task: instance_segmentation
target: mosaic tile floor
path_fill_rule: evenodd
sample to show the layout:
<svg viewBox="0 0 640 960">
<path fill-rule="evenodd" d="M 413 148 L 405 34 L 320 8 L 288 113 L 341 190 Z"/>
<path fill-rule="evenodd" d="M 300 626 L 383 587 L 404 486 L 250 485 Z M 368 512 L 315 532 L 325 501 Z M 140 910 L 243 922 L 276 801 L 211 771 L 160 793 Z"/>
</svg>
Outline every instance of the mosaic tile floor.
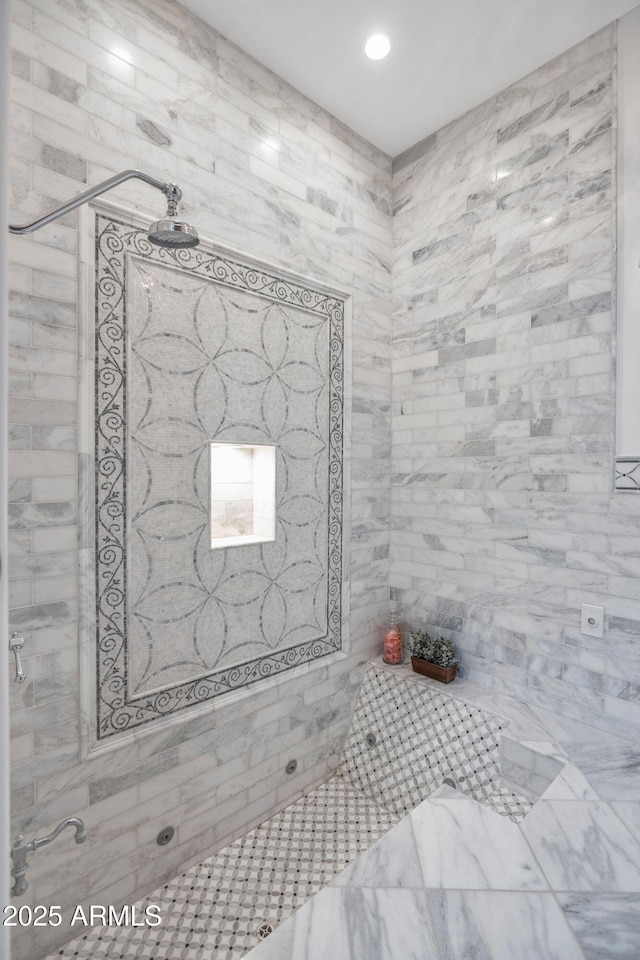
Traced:
<svg viewBox="0 0 640 960">
<path fill-rule="evenodd" d="M 143 915 L 146 904 L 159 904 L 163 923 L 158 928 L 95 928 L 49 955 L 45 960 L 89 960 L 235 960 L 258 944 L 258 927 L 266 921 L 275 927 L 379 839 L 400 819 L 375 803 L 336 776 L 254 830 L 160 888 L 136 905 L 139 917 Z"/>
<path fill-rule="evenodd" d="M 534 801 L 512 792 L 505 788 L 498 788 L 483 802 L 488 806 L 501 815 L 507 817 L 516 822 L 521 822 L 534 806 Z"/>
</svg>

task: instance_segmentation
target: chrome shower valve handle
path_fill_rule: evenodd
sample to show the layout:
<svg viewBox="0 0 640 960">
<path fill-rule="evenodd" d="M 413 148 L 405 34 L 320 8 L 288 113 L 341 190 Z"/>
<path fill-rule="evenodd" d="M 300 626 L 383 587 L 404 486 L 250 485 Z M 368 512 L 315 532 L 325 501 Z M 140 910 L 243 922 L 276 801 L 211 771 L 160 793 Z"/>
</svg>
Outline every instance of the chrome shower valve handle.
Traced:
<svg viewBox="0 0 640 960">
<path fill-rule="evenodd" d="M 14 681 L 18 683 L 23 683 L 26 679 L 26 675 L 23 669 L 21 661 L 20 652 L 24 645 L 24 638 L 16 632 L 12 632 L 9 642 L 9 650 L 14 653 L 16 664 L 16 673 Z"/>
</svg>

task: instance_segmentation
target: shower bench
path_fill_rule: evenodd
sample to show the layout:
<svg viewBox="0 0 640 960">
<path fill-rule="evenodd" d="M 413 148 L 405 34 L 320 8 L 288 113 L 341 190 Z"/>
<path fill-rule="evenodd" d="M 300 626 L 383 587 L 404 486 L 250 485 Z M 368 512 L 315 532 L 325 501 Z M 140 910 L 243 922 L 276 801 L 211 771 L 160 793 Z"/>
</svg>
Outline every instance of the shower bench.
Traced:
<svg viewBox="0 0 640 960">
<path fill-rule="evenodd" d="M 460 679 L 447 687 L 412 672 L 409 666 L 390 667 L 375 659 L 368 665 L 337 771 L 329 780 L 237 840 L 145 897 L 138 905 L 160 904 L 162 928 L 137 930 L 95 928 L 52 954 L 49 960 L 85 957 L 94 960 L 172 960 L 187 956 L 225 960 L 429 960 L 634 960 L 640 953 L 640 747 Z"/>
<path fill-rule="evenodd" d="M 461 680 L 447 689 L 402 667 L 388 668 L 378 661 L 369 665 L 338 773 L 394 809 L 410 811 L 384 836 L 249 953 L 251 960 L 480 960 L 630 960 L 640 955 L 640 747 Z M 425 786 L 436 784 L 433 793 L 410 808 Z M 424 744 L 436 753 L 425 763 Z M 398 757 L 400 745 L 408 752 Z"/>
</svg>

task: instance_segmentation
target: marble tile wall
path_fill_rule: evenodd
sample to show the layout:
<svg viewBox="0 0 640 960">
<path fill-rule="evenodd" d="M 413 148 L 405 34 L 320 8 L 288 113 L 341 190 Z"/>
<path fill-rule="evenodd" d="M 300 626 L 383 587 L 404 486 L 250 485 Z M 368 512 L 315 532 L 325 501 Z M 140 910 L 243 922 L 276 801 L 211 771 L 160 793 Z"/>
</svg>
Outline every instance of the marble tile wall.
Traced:
<svg viewBox="0 0 640 960">
<path fill-rule="evenodd" d="M 40 834 L 68 814 L 84 815 L 93 834 L 89 848 L 62 842 L 34 858 L 26 902 L 51 902 L 64 869 L 66 901 L 128 902 L 268 816 L 335 768 L 390 586 L 409 624 L 426 623 L 457 641 L 464 676 L 542 707 L 616 731 L 640 730 L 638 670 L 640 630 L 640 501 L 612 493 L 612 295 L 614 219 L 615 28 L 608 28 L 397 158 L 393 179 L 394 246 L 391 250 L 391 165 L 387 158 L 170 0 L 14 0 L 10 179 L 12 219 L 18 223 L 131 165 L 183 186 L 185 215 L 204 235 L 353 292 L 351 421 L 350 657 L 257 691 L 248 705 L 240 701 L 82 762 L 78 735 L 77 514 L 78 231 L 75 213 L 31 237 L 11 241 L 11 524 L 12 627 L 24 631 L 28 683 L 12 688 L 14 829 Z M 581 602 L 603 604 L 607 613 L 605 641 L 585 639 L 578 630 Z M 35 958 L 55 946 L 52 929 L 20 931 L 14 947 L 17 959 Z M 133 181 L 109 198 L 157 217 L 158 195 Z M 168 822 L 179 827 L 173 845 L 161 851 L 154 836 Z M 293 778 L 281 773 L 292 754 L 300 761 Z M 389 559 L 389 497 L 393 497 Z"/>
<path fill-rule="evenodd" d="M 615 208 L 616 28 L 614 23 L 394 160 L 393 353 L 393 453 L 391 585 L 409 625 L 426 624 L 457 642 L 463 676 L 565 715 L 617 732 L 640 731 L 640 564 L 640 504 L 636 497 L 612 493 L 614 393 L 612 387 Z M 585 602 L 605 607 L 605 640 L 588 638 L 580 633 L 580 605 Z"/>
<path fill-rule="evenodd" d="M 29 238 L 11 239 L 11 530 L 12 628 L 24 632 L 27 683 L 12 687 L 13 831 L 40 836 L 67 814 L 84 816 L 91 834 L 88 844 L 77 847 L 65 836 L 33 857 L 25 903 L 128 902 L 257 823 L 327 776 L 337 764 L 364 666 L 378 642 L 376 631 L 388 599 L 388 520 L 390 489 L 390 160 L 170 0 L 15 0 L 13 7 L 13 61 L 10 177 L 12 222 L 23 222 L 117 171 L 136 166 L 159 178 L 178 181 L 184 192 L 183 214 L 206 236 L 353 292 L 352 387 L 347 400 L 354 438 L 351 453 L 349 656 L 252 692 L 249 701 L 237 701 L 98 756 L 81 761 L 78 728 L 77 513 L 78 338 L 78 231 L 75 213 Z M 13 945 L 16 960 L 41 956 L 72 931 L 20 929 Z M 108 197 L 155 217 L 162 211 L 158 192 L 132 181 Z M 167 823 L 177 827 L 176 837 L 166 849 L 155 845 L 156 832 Z M 294 756 L 298 771 L 287 777 L 283 767 Z"/>
</svg>

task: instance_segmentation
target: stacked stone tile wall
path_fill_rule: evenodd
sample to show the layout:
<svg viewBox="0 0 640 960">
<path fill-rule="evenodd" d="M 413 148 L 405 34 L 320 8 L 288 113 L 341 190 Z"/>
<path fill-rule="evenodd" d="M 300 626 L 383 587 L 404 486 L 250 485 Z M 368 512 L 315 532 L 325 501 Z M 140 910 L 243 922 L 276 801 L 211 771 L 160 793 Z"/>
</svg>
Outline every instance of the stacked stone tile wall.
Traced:
<svg viewBox="0 0 640 960">
<path fill-rule="evenodd" d="M 640 497 L 612 493 L 615 187 L 615 26 L 606 29 L 409 150 L 394 162 L 392 235 L 390 160 L 170 0 L 14 0 L 10 174 L 12 222 L 23 222 L 121 169 L 137 166 L 162 179 L 178 180 L 184 192 L 183 214 L 207 237 L 353 292 L 349 534 L 349 654 L 346 659 L 260 689 L 239 700 L 83 761 L 79 736 L 77 544 L 78 380 L 78 256 L 83 244 L 75 213 L 11 247 L 11 526 L 12 628 L 24 632 L 27 684 L 12 686 L 13 831 L 41 835 L 65 815 L 83 815 L 91 832 L 90 847 L 61 841 L 34 857 L 25 903 L 128 902 L 267 817 L 336 768 L 367 658 L 376 650 L 390 583 L 409 626 L 426 625 L 455 639 L 461 653 L 461 675 L 504 693 L 617 732 L 639 731 Z M 55 946 L 57 931 L 19 930 L 13 950 L 17 960 L 40 955 Z M 132 181 L 110 197 L 155 218 L 160 195 Z M 580 604 L 586 602 L 606 607 L 605 640 L 588 639 L 580 633 Z M 154 836 L 167 823 L 179 827 L 172 845 L 158 848 Z M 282 772 L 293 755 L 300 761 L 292 778 Z"/>
<path fill-rule="evenodd" d="M 612 25 L 491 99 L 394 161 L 392 588 L 410 625 L 424 624 L 451 637 L 459 645 L 463 676 L 546 708 L 616 731 L 639 730 L 640 596 L 640 497 L 612 493 L 614 394 L 614 258 L 615 220 L 616 25 Z M 605 640 L 580 634 L 581 603 L 605 606 Z"/>
<path fill-rule="evenodd" d="M 75 212 L 30 237 L 11 239 L 10 455 L 12 628 L 24 632 L 26 684 L 12 686 L 13 834 L 43 835 L 64 816 L 82 815 L 91 834 L 88 844 L 78 847 L 67 834 L 32 858 L 25 903 L 122 903 L 149 889 L 256 824 L 336 768 L 366 660 L 377 649 L 379 628 L 388 598 L 388 521 L 390 478 L 390 160 L 171 0 L 32 0 L 14 0 L 13 7 L 13 58 L 10 177 L 12 222 L 22 223 L 121 170 L 137 166 L 159 179 L 178 181 L 184 193 L 183 214 L 204 236 L 352 292 L 352 389 L 347 402 L 353 430 L 350 490 L 348 658 L 266 687 L 252 687 L 247 699 L 202 714 L 104 754 L 81 760 L 79 738 L 77 481 L 78 405 L 78 320 L 85 301 L 78 296 L 78 254 L 84 243 Z M 162 195 L 133 180 L 110 194 L 108 199 L 156 218 L 164 212 Z M 74 931 L 22 928 L 13 940 L 16 959 L 38 957 Z M 176 826 L 175 840 L 165 848 L 154 842 L 160 827 Z M 295 756 L 298 772 L 286 776 L 285 763 Z"/>
</svg>

